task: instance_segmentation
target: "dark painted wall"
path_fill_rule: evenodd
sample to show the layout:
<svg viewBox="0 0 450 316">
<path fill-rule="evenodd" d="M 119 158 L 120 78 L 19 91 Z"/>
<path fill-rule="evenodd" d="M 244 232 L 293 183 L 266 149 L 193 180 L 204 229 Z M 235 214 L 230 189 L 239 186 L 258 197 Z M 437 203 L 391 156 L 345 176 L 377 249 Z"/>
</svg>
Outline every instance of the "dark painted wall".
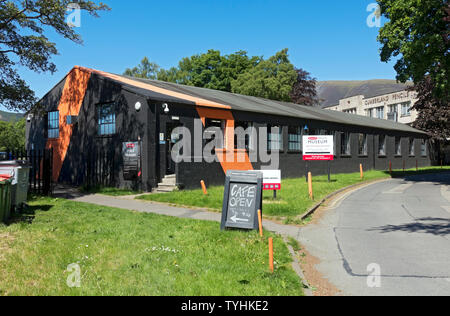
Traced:
<svg viewBox="0 0 450 316">
<path fill-rule="evenodd" d="M 166 127 L 172 122 L 188 128 L 191 132 L 191 144 L 194 144 L 194 127 L 196 121 L 201 125 L 199 116 L 194 106 L 174 103 L 169 103 L 169 112 L 165 114 L 161 102 L 152 101 L 127 89 L 122 85 L 93 74 L 90 79 L 85 97 L 73 133 L 72 139 L 61 172 L 59 181 L 82 186 L 85 180 L 87 157 L 94 152 L 102 151 L 114 153 L 115 178 L 119 180 L 117 186 L 151 191 L 166 176 L 168 143 L 160 143 L 160 133 L 164 133 L 166 139 Z M 301 152 L 288 152 L 288 126 L 301 126 L 308 125 L 309 129 L 326 129 L 336 133 L 336 160 L 331 163 L 332 173 L 359 172 L 359 163 L 363 164 L 365 170 L 372 169 L 387 170 L 390 160 L 396 170 L 402 168 L 404 160 L 406 168 L 416 167 L 416 159 L 420 167 L 431 165 L 430 157 L 422 157 L 420 151 L 420 139 L 416 140 L 415 155 L 410 158 L 408 150 L 408 138 L 416 135 L 375 129 L 362 126 L 348 126 L 331 123 L 284 117 L 278 117 L 257 113 L 235 111 L 233 114 L 235 121 L 245 121 L 254 122 L 255 128 L 269 124 L 283 126 L 283 139 L 284 149 L 280 154 L 280 166 L 283 178 L 304 177 L 306 170 L 306 163 L 302 161 Z M 209 164 L 203 161 L 199 163 L 195 162 L 182 162 L 176 166 L 177 183 L 184 188 L 200 188 L 200 180 L 205 180 L 208 185 L 223 185 L 225 177 L 222 167 L 218 162 Z M 124 181 L 123 176 L 122 143 L 141 139 L 142 145 L 142 176 L 140 181 Z M 97 104 L 115 102 L 116 122 L 116 134 L 109 136 L 97 136 Z M 32 122 L 27 125 L 28 148 L 41 149 L 45 147 L 45 120 L 37 114 Z M 44 112 L 57 109 L 64 84 L 63 80 L 42 101 Z M 351 132 L 351 155 L 347 157 L 340 154 L 340 136 L 338 132 Z M 358 133 L 367 133 L 368 152 L 366 156 L 358 156 Z M 315 174 L 325 174 L 327 170 L 327 162 L 308 162 L 308 170 Z M 378 135 L 387 133 L 386 156 L 382 157 L 378 155 Z M 402 136 L 402 157 L 395 157 L 395 136 Z M 142 103 L 142 108 L 138 113 L 134 107 L 136 102 Z M 253 168 L 258 170 L 262 167 L 261 163 L 253 163 Z"/>
</svg>

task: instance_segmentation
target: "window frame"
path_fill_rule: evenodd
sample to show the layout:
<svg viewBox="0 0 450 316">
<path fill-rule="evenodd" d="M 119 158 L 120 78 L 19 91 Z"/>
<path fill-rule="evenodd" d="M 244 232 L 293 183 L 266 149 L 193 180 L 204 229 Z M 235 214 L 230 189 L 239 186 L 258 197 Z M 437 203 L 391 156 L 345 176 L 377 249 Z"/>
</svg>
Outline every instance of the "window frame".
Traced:
<svg viewBox="0 0 450 316">
<path fill-rule="evenodd" d="M 283 132 L 283 126 L 281 125 L 267 125 L 267 150 L 270 151 L 275 151 L 284 152 Z M 272 144 L 276 142 L 276 140 L 272 140 L 272 135 L 277 135 L 274 133 L 272 133 L 272 128 L 277 128 L 278 126 L 279 130 L 278 136 L 279 134 L 278 147 L 280 148 L 272 148 Z"/>
<path fill-rule="evenodd" d="M 304 127 L 302 126 L 296 126 L 290 125 L 292 126 L 288 126 L 288 152 L 292 152 L 296 153 L 303 152 L 303 143 Z M 293 129 L 295 128 L 297 129 L 297 133 L 291 133 L 291 129 Z M 291 136 L 298 137 L 298 140 L 291 139 Z M 296 148 L 291 148 L 291 145 L 297 145 Z"/>
<path fill-rule="evenodd" d="M 395 145 L 394 143 L 395 149 L 395 156 L 398 157 L 402 157 L 402 137 L 398 136 L 396 136 L 395 139 Z"/>
<path fill-rule="evenodd" d="M 421 157 L 427 157 L 428 155 L 428 141 L 426 139 L 422 139 L 421 144 Z"/>
<path fill-rule="evenodd" d="M 113 136 L 117 134 L 117 128 L 116 124 L 117 120 L 116 121 L 117 116 L 115 111 L 116 107 L 116 106 L 115 102 L 108 102 L 106 103 L 100 103 L 96 105 L 96 114 L 97 132 L 97 136 L 100 137 L 109 137 Z M 110 106 L 111 108 L 111 113 L 108 115 L 111 115 L 113 119 L 112 122 L 100 123 L 101 117 L 101 112 L 102 108 L 106 106 Z M 107 132 L 105 129 L 105 133 L 102 133 L 101 130 L 102 126 L 109 126 L 109 127 L 113 126 L 113 128 L 112 132 L 108 130 Z"/>
<path fill-rule="evenodd" d="M 358 153 L 360 157 L 367 157 L 368 155 L 368 139 L 367 134 L 363 133 L 360 133 L 358 136 Z M 363 138 L 363 145 L 361 148 L 361 135 Z M 364 150 L 361 150 L 362 149 Z"/>
<path fill-rule="evenodd" d="M 351 157 L 351 133 L 349 132 L 340 132 L 340 156 L 343 157 Z M 343 138 L 344 139 L 346 140 L 345 151 L 343 150 L 344 148 Z"/>
<path fill-rule="evenodd" d="M 51 111 L 47 112 L 47 139 L 59 139 L 60 135 L 60 115 L 59 110 L 55 111 Z M 57 123 L 57 127 L 51 127 L 51 122 L 55 122 Z M 54 114 L 57 113 L 56 117 L 52 117 L 52 114 Z M 56 132 L 56 134 L 53 134 L 52 131 Z"/>
<path fill-rule="evenodd" d="M 380 157 L 384 157 L 388 154 L 386 152 L 387 140 L 387 136 L 385 135 L 378 135 L 378 156 Z M 382 146 L 379 145 L 383 144 L 382 145 Z M 382 139 L 383 141 L 380 140 Z"/>
<path fill-rule="evenodd" d="M 409 155 L 410 157 L 414 157 L 416 156 L 415 151 L 415 138 L 409 138 Z"/>
</svg>

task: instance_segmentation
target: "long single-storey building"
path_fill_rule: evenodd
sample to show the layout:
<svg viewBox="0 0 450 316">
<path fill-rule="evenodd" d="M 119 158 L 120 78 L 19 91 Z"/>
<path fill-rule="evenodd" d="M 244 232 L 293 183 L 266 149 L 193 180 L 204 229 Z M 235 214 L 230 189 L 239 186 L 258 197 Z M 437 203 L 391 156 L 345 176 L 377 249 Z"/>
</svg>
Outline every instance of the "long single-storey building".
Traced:
<svg viewBox="0 0 450 316">
<path fill-rule="evenodd" d="M 137 187 L 146 191 L 155 190 L 165 177 L 173 177 L 180 188 L 198 188 L 202 179 L 209 185 L 224 183 L 226 170 L 258 170 L 266 165 L 260 160 L 248 159 L 255 144 L 250 134 L 243 142 L 234 138 L 235 127 L 267 127 L 268 135 L 263 135 L 270 151 L 279 151 L 279 165 L 284 179 L 305 176 L 306 164 L 302 158 L 302 135 L 335 135 L 335 159 L 331 164 L 332 173 L 357 172 L 361 163 L 367 169 L 387 170 L 391 161 L 393 168 L 430 166 L 434 158 L 426 133 L 400 123 L 300 105 L 219 91 L 152 80 L 139 79 L 76 66 L 51 90 L 40 101 L 30 113 L 27 126 L 27 149 L 53 149 L 53 178 L 54 182 L 83 185 L 89 172 L 89 158 L 91 154 L 100 151 L 112 153 L 114 160 L 112 164 L 115 185 L 119 187 Z M 181 125 L 192 132 L 192 144 L 203 139 L 202 129 L 215 126 L 224 133 L 223 148 L 215 148 L 218 158 L 215 162 L 207 162 L 194 150 L 188 154 L 194 159 L 175 162 L 171 158 L 172 148 L 179 139 L 172 132 Z M 326 174 L 328 162 L 308 162 L 308 170 L 315 174 Z M 235 155 L 244 153 L 245 159 L 226 159 L 219 153 Z"/>
</svg>

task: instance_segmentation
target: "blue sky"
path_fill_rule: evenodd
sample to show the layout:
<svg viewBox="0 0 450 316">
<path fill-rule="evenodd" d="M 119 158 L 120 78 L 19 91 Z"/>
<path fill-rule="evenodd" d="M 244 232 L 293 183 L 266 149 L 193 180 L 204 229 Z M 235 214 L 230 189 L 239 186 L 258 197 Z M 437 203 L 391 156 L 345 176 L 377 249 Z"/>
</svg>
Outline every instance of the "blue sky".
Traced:
<svg viewBox="0 0 450 316">
<path fill-rule="evenodd" d="M 289 48 L 290 58 L 294 65 L 305 69 L 319 80 L 360 80 L 380 78 L 387 79 L 395 79 L 393 63 L 381 63 L 379 55 L 379 45 L 376 40 L 379 29 L 367 27 L 366 18 L 370 13 L 366 11 L 367 6 L 376 0 L 349 0 L 345 1 L 325 0 L 318 1 L 308 0 L 170 0 L 163 1 L 147 0 L 132 1 L 113 0 L 102 0 L 111 7 L 113 11 L 101 13 L 101 18 L 95 19 L 83 12 L 81 18 L 81 27 L 76 29 L 84 39 L 84 45 L 77 45 L 52 33 L 48 34 L 49 38 L 56 43 L 60 54 L 53 58 L 59 71 L 54 74 L 37 74 L 25 69 L 20 69 L 20 73 L 36 92 L 37 96 L 40 97 L 49 91 L 75 64 L 121 74 L 128 67 L 136 65 L 145 55 L 164 68 L 175 66 L 181 58 L 213 49 L 219 50 L 223 53 L 230 53 L 240 50 L 246 50 L 249 54 L 268 57 L 284 48 Z"/>
</svg>

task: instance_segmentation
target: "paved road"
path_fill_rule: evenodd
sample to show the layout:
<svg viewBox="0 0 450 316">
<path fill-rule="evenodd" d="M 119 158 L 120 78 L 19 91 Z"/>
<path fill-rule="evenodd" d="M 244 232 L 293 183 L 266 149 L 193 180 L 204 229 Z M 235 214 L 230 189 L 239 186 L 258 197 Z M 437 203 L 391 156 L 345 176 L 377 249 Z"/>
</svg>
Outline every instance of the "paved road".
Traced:
<svg viewBox="0 0 450 316">
<path fill-rule="evenodd" d="M 322 262 L 316 268 L 346 295 L 450 295 L 450 174 L 435 175 L 417 176 L 405 179 L 396 179 L 371 185 L 342 197 L 335 205 L 331 205 L 319 223 L 301 229 L 299 239 L 311 254 L 319 258 Z M 368 281 L 371 286 L 377 285 L 377 279 L 368 275 L 380 275 L 381 287 L 368 287 Z M 370 267 L 370 274 L 367 267 L 372 264 L 377 264 Z"/>
</svg>

